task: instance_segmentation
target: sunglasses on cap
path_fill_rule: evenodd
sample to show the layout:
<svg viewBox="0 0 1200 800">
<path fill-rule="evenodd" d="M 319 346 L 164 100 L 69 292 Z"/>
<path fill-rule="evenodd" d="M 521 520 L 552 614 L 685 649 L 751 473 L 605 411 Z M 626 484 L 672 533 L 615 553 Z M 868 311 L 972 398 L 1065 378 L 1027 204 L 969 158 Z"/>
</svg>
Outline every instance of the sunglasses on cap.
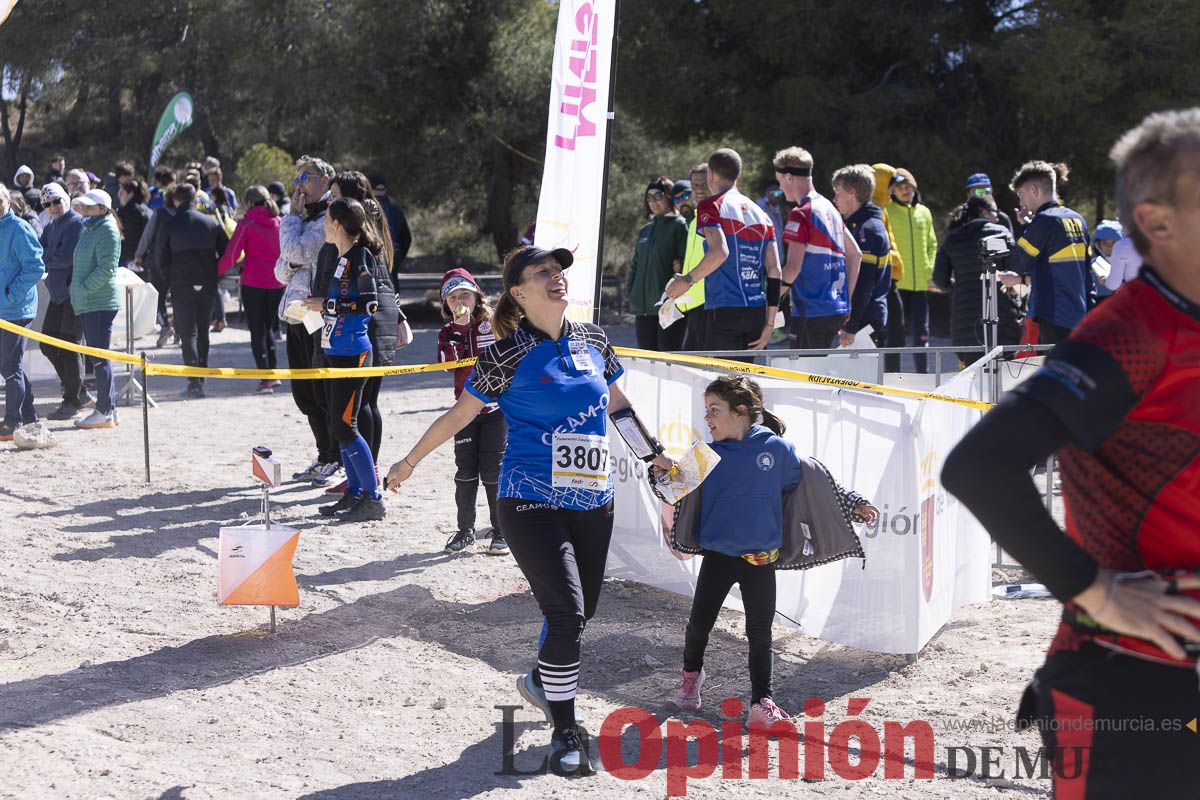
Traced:
<svg viewBox="0 0 1200 800">
<path fill-rule="evenodd" d="M 977 197 L 986 197 L 990 195 L 992 191 L 990 187 L 977 187 L 972 190 L 972 194 Z"/>
<path fill-rule="evenodd" d="M 660 201 L 666 198 L 666 194 L 660 190 L 650 192 L 646 192 L 645 199 L 647 202 Z"/>
<path fill-rule="evenodd" d="M 692 199 L 692 191 L 684 191 L 674 195 L 674 199 L 676 203 L 678 203 Z"/>
</svg>

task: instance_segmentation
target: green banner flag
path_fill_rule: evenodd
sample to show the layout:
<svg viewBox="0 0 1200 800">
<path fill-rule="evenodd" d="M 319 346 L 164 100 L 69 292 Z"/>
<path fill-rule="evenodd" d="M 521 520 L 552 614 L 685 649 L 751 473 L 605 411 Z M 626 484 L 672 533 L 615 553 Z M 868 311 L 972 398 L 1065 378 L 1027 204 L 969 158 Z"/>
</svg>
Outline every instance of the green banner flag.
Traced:
<svg viewBox="0 0 1200 800">
<path fill-rule="evenodd" d="M 153 170 L 167 148 L 181 132 L 191 125 L 193 120 L 193 99 L 187 92 L 180 92 L 171 99 L 161 117 L 154 136 L 150 158 L 150 169 Z"/>
</svg>

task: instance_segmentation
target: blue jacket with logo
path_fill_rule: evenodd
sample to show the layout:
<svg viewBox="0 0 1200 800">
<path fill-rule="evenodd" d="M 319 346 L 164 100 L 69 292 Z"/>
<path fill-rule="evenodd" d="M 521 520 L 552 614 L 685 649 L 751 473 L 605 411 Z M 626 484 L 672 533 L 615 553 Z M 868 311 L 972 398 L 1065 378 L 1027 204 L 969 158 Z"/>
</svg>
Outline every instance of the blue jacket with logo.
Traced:
<svg viewBox="0 0 1200 800">
<path fill-rule="evenodd" d="M 715 441 L 710 446 L 722 459 L 704 481 L 697 540 L 702 548 L 732 556 L 739 556 L 779 548 L 782 542 L 783 497 L 801 482 L 801 462 L 793 444 L 761 425 L 753 425 L 744 439 Z"/>
<path fill-rule="evenodd" d="M 9 210 L 0 220 L 0 319 L 12 322 L 36 317 L 38 310 L 37 284 L 45 272 L 42 248 L 32 228 L 29 224 Z"/>
<path fill-rule="evenodd" d="M 1039 208 L 1033 218 L 1022 230 L 1009 261 L 1012 270 L 1023 275 L 1031 275 L 1031 290 L 1028 311 L 1034 320 L 1072 329 L 1086 314 L 1095 290 L 1095 282 L 1090 268 L 1088 254 L 1090 239 L 1087 223 L 1080 214 L 1051 200 Z"/>
<path fill-rule="evenodd" d="M 876 333 L 882 332 L 886 326 L 888 317 L 887 298 L 892 286 L 892 270 L 888 267 L 891 247 L 881 208 L 870 201 L 844 220 L 848 229 L 854 237 L 862 253 L 859 273 L 852 297 L 850 316 L 843 329 L 849 333 L 856 333 L 869 324 Z"/>
</svg>

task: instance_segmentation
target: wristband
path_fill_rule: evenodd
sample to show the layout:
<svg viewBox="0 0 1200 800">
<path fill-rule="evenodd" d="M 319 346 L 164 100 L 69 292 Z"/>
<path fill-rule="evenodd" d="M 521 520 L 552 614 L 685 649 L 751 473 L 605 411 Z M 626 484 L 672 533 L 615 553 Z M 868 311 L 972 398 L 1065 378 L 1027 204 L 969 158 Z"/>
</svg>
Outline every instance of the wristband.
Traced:
<svg viewBox="0 0 1200 800">
<path fill-rule="evenodd" d="M 406 455 L 405 457 L 402 458 L 402 461 L 412 469 L 415 470 L 416 466 L 416 465 L 412 464 L 408 459 Z"/>
<path fill-rule="evenodd" d="M 649 433 L 631 408 L 625 408 L 610 415 L 614 425 L 634 456 L 645 462 L 649 462 L 665 451 L 661 443 Z"/>
<path fill-rule="evenodd" d="M 781 279 L 777 278 L 767 278 L 766 283 L 766 295 L 767 305 L 773 307 L 778 307 L 780 301 L 781 287 Z"/>
</svg>

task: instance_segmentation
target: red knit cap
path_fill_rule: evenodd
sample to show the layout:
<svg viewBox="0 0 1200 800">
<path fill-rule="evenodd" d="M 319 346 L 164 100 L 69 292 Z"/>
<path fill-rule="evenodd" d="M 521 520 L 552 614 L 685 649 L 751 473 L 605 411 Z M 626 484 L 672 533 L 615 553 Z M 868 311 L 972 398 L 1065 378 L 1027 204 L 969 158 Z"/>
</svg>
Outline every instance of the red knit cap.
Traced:
<svg viewBox="0 0 1200 800">
<path fill-rule="evenodd" d="M 473 291 L 482 299 L 483 294 L 470 272 L 464 268 L 454 268 L 445 273 L 441 281 L 440 297 L 444 302 L 449 294 L 457 289 L 467 288 Z"/>
</svg>

